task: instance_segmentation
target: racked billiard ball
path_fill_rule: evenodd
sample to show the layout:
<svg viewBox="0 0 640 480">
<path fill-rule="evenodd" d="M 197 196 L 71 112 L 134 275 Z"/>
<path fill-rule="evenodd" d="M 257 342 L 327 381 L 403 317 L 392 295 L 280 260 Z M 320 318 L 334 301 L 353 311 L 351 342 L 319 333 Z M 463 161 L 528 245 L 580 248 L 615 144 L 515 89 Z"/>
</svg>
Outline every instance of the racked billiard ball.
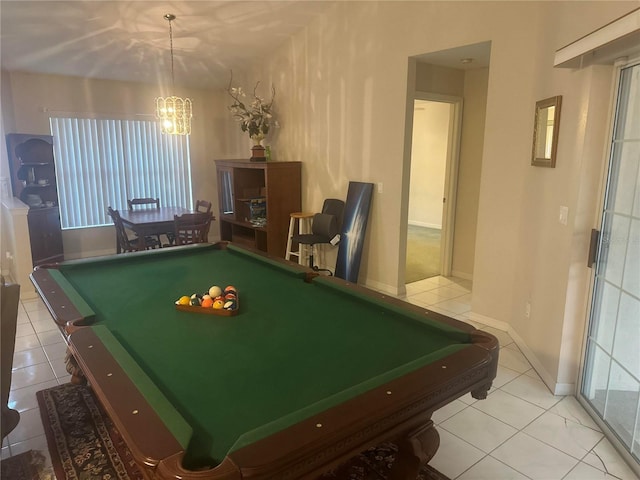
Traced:
<svg viewBox="0 0 640 480">
<path fill-rule="evenodd" d="M 209 288 L 208 294 L 213 298 L 215 298 L 221 295 L 222 294 L 222 290 L 219 286 L 215 285 Z"/>
<path fill-rule="evenodd" d="M 206 308 L 211 308 L 214 302 L 212 298 L 210 296 L 206 295 L 207 296 L 203 297 L 201 304 L 201 307 Z"/>
<path fill-rule="evenodd" d="M 224 301 L 220 299 L 215 299 L 212 306 L 214 309 L 222 309 L 224 306 Z"/>
</svg>

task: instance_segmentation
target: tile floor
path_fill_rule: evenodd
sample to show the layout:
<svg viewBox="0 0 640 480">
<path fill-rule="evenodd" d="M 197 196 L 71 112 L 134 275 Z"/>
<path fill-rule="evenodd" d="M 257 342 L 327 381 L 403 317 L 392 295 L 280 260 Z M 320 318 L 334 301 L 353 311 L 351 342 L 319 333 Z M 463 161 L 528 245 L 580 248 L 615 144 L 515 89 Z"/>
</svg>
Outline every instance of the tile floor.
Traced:
<svg viewBox="0 0 640 480">
<path fill-rule="evenodd" d="M 434 417 L 441 439 L 441 445 L 431 464 L 453 480 L 553 479 L 576 480 L 607 479 L 638 480 L 574 397 L 561 397 L 552 395 L 510 337 L 504 332 L 469 321 L 471 283 L 463 280 L 436 277 L 408 285 L 406 300 L 470 323 L 497 336 L 501 344 L 498 374 L 488 398 L 481 401 L 474 400 L 469 395 L 455 401 L 435 413 Z M 21 411 L 21 423 L 2 443 L 2 459 L 32 449 L 43 451 L 51 466 L 35 394 L 36 391 L 67 382 L 69 378 L 64 368 L 65 344 L 40 300 L 21 301 L 19 313 L 10 407 Z"/>
</svg>

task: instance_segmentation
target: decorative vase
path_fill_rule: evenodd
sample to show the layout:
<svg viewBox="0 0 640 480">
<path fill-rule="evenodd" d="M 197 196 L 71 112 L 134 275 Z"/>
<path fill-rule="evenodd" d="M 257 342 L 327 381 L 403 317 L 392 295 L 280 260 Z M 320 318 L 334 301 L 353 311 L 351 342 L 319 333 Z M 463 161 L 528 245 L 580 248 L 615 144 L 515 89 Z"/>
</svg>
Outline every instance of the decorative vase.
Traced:
<svg viewBox="0 0 640 480">
<path fill-rule="evenodd" d="M 252 155 L 249 161 L 266 161 L 265 152 L 265 148 L 261 144 L 262 140 L 264 139 L 264 135 L 255 135 L 250 138 L 254 141 L 254 145 L 252 148 Z"/>
</svg>

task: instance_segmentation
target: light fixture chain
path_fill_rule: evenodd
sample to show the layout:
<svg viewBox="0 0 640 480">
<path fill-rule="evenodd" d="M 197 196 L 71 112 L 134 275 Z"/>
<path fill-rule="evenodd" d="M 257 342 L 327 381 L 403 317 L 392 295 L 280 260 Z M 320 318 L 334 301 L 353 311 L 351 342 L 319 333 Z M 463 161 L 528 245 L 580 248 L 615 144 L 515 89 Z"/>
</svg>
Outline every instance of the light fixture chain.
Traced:
<svg viewBox="0 0 640 480">
<path fill-rule="evenodd" d="M 173 91 L 175 91 L 175 87 L 174 68 L 174 59 L 173 44 L 172 31 L 172 27 L 171 18 L 169 21 L 170 44 L 171 61 L 172 83 L 172 87 Z"/>
</svg>

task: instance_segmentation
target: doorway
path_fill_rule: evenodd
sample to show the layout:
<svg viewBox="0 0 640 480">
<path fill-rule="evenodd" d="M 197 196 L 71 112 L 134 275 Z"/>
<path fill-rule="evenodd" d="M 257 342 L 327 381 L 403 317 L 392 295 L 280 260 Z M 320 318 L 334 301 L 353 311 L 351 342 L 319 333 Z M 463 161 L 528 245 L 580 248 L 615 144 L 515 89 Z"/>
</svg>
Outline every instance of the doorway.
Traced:
<svg viewBox="0 0 640 480">
<path fill-rule="evenodd" d="M 619 444 L 636 462 L 640 462 L 640 251 L 640 132 L 640 63 L 636 62 L 620 68 L 618 76 L 617 103 L 614 114 L 607 183 L 602 209 L 600 232 L 594 266 L 595 271 L 580 393 L 580 400 L 586 403 L 594 415 L 613 433 Z"/>
<path fill-rule="evenodd" d="M 405 283 L 411 283 L 439 275 L 450 276 L 452 251 L 454 218 L 462 100 L 459 98 L 440 95 L 416 94 L 413 107 L 413 123 L 408 211 Z"/>
</svg>

